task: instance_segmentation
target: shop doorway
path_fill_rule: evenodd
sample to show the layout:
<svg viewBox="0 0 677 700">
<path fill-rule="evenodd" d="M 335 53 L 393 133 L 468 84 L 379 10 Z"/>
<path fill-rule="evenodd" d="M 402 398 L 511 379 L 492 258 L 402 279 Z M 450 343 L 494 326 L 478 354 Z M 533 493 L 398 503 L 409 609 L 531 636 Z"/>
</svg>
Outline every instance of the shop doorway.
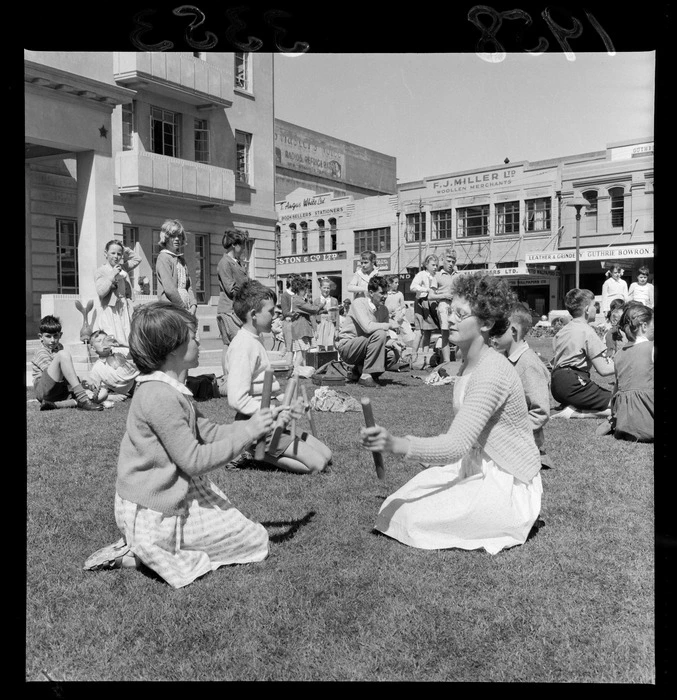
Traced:
<svg viewBox="0 0 677 700">
<path fill-rule="evenodd" d="M 550 289 L 549 285 L 543 285 L 541 286 L 518 286 L 514 287 L 519 301 L 527 304 L 533 315 L 540 317 L 549 313 L 550 309 L 549 297 L 550 293 Z"/>
</svg>

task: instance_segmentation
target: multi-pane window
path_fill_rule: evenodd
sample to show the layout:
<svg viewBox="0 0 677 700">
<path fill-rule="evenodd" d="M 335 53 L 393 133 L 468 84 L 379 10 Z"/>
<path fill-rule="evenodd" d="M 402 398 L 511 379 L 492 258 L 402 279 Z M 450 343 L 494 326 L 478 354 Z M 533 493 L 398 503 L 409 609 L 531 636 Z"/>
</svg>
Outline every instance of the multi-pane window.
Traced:
<svg viewBox="0 0 677 700">
<path fill-rule="evenodd" d="M 328 220 L 330 227 L 330 251 L 337 251 L 337 226 L 336 219 L 332 217 Z"/>
<path fill-rule="evenodd" d="M 209 236 L 206 234 L 194 233 L 195 249 L 195 275 L 192 281 L 192 286 L 197 302 L 201 303 L 205 303 L 207 299 L 207 291 L 209 284 Z"/>
<path fill-rule="evenodd" d="M 238 181 L 248 184 L 252 184 L 251 161 L 251 149 L 252 135 L 246 132 L 236 131 L 236 147 L 237 177 Z"/>
<path fill-rule="evenodd" d="M 279 225 L 276 225 L 275 230 L 275 238 L 276 250 L 276 254 L 279 255 L 281 254 L 281 229 Z"/>
<path fill-rule="evenodd" d="M 235 52 L 235 87 L 246 91 L 251 92 L 251 77 L 250 73 L 251 67 L 251 55 L 246 52 Z"/>
<path fill-rule="evenodd" d="M 155 107 L 151 107 L 151 151 L 155 153 L 173 157 L 180 157 L 180 114 Z"/>
<path fill-rule="evenodd" d="M 547 231 L 551 229 L 551 202 L 550 198 L 538 198 L 525 201 L 526 213 L 526 223 L 525 228 L 527 232 L 532 232 Z"/>
<path fill-rule="evenodd" d="M 419 212 L 406 215 L 406 223 L 408 235 L 407 238 L 408 242 L 417 242 L 426 240 L 426 229 L 425 212 Z"/>
<path fill-rule="evenodd" d="M 355 254 L 359 254 L 365 251 L 374 251 L 378 253 L 391 251 L 390 230 L 388 226 L 383 228 L 360 230 L 354 231 L 355 242 L 355 246 L 354 250 Z"/>
<path fill-rule="evenodd" d="M 300 222 L 301 236 L 301 251 L 303 254 L 308 253 L 308 227 L 307 222 Z"/>
<path fill-rule="evenodd" d="M 582 193 L 583 197 L 588 201 L 588 207 L 584 208 L 585 226 L 585 230 L 588 232 L 597 232 L 598 228 L 598 192 L 591 190 Z"/>
<path fill-rule="evenodd" d="M 297 231 L 296 224 L 290 224 L 291 244 L 291 255 L 297 255 Z"/>
<path fill-rule="evenodd" d="M 475 237 L 488 235 L 489 205 L 485 205 L 475 206 L 457 209 L 457 234 L 459 238 Z"/>
<path fill-rule="evenodd" d="M 317 221 L 318 232 L 319 248 L 318 247 L 319 252 L 325 252 L 325 223 L 323 219 Z"/>
<path fill-rule="evenodd" d="M 624 191 L 622 187 L 614 187 L 609 190 L 610 200 L 611 226 L 614 227 L 623 227 L 624 223 Z"/>
<path fill-rule="evenodd" d="M 78 229 L 76 220 L 56 219 L 56 255 L 57 277 L 57 294 L 79 294 L 78 273 Z"/>
<path fill-rule="evenodd" d="M 123 151 L 133 150 L 134 117 L 133 103 L 128 103 L 121 106 L 122 114 L 122 147 Z"/>
<path fill-rule="evenodd" d="M 520 212 L 518 200 L 511 202 L 507 202 L 497 203 L 495 208 L 496 216 L 496 225 L 495 234 L 500 235 L 519 234 L 519 222 Z"/>
<path fill-rule="evenodd" d="M 431 211 L 432 227 L 432 239 L 452 239 L 452 209 L 446 209 L 444 210 Z"/>
<path fill-rule="evenodd" d="M 194 134 L 195 156 L 196 162 L 209 163 L 209 136 L 208 121 L 205 119 L 194 119 Z"/>
</svg>

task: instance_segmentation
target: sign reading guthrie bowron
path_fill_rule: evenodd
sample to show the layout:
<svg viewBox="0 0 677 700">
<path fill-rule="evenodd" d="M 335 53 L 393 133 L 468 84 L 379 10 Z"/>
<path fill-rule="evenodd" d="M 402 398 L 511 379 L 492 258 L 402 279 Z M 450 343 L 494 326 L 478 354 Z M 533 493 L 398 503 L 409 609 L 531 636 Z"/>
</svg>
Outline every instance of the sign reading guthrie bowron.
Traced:
<svg viewBox="0 0 677 700">
<path fill-rule="evenodd" d="M 313 263 L 329 261 L 333 261 L 341 259 L 346 259 L 347 255 L 346 251 L 336 251 L 332 252 L 296 255 L 288 256 L 277 256 L 277 265 L 304 263 Z"/>
</svg>

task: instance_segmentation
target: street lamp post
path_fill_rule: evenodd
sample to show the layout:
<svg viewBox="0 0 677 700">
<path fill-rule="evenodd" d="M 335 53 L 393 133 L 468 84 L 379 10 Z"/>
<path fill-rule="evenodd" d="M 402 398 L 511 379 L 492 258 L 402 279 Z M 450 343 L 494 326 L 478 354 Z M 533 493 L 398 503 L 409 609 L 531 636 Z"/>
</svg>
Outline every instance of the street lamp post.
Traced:
<svg viewBox="0 0 677 700">
<path fill-rule="evenodd" d="M 580 279 L 580 231 L 581 209 L 589 206 L 588 200 L 581 196 L 576 196 L 573 200 L 567 203 L 567 206 L 575 207 L 576 211 L 576 231 L 575 238 L 576 242 L 575 257 L 575 287 L 579 289 Z"/>
</svg>

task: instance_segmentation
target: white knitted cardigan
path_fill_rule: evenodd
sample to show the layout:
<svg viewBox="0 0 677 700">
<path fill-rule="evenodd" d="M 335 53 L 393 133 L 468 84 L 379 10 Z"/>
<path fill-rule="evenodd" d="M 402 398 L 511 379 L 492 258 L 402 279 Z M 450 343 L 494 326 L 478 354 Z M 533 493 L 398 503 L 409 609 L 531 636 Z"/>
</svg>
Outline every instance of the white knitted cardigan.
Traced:
<svg viewBox="0 0 677 700">
<path fill-rule="evenodd" d="M 516 371 L 507 358 L 485 345 L 478 363 L 469 378 L 461 408 L 455 416 L 447 433 L 434 437 L 425 438 L 406 435 L 410 445 L 405 459 L 438 465 L 456 462 L 466 455 L 476 445 L 482 447 L 490 458 L 498 465 L 521 481 L 528 483 L 540 470 L 539 452 L 534 440 L 523 387 Z"/>
</svg>

